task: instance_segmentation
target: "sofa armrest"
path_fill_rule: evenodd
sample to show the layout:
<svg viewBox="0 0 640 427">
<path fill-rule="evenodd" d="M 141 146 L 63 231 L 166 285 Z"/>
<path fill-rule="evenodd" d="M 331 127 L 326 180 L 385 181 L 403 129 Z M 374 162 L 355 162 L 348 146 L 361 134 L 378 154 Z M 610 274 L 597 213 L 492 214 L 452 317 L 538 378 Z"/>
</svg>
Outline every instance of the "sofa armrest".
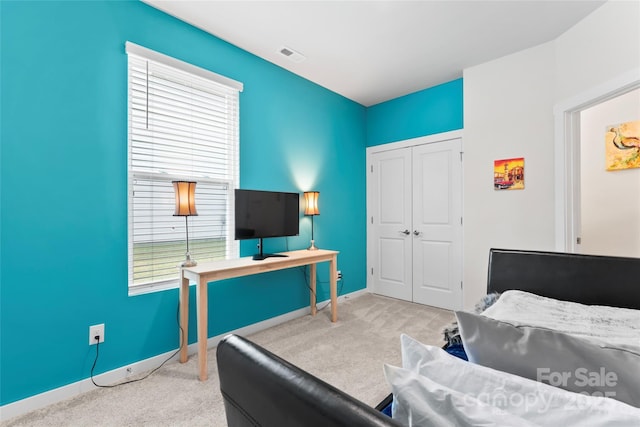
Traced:
<svg viewBox="0 0 640 427">
<path fill-rule="evenodd" d="M 221 388 L 229 427 L 260 426 L 296 427 L 323 427 L 342 426 L 356 427 L 399 426 L 392 419 L 323 381 L 246 339 L 236 335 L 229 335 L 220 342 L 217 349 L 217 361 Z"/>
</svg>

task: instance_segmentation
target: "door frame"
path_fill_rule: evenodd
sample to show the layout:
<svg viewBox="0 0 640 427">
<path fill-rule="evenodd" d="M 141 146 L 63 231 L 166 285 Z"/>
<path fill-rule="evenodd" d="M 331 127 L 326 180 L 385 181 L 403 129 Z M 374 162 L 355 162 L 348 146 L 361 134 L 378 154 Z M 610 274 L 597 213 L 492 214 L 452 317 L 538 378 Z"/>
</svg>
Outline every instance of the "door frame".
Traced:
<svg viewBox="0 0 640 427">
<path fill-rule="evenodd" d="M 374 263 L 374 259 L 371 248 L 373 240 L 373 228 L 370 219 L 374 209 L 372 205 L 373 196 L 372 191 L 371 175 L 369 171 L 372 166 L 372 157 L 375 153 L 412 147 L 420 145 L 446 141 L 454 139 L 460 139 L 461 147 L 461 151 L 464 152 L 464 147 L 463 130 L 452 131 L 419 137 L 368 147 L 366 149 L 366 236 L 367 240 L 366 245 L 367 250 L 366 258 L 367 262 L 366 277 L 366 286 L 367 292 L 372 292 L 373 287 L 371 271 Z M 464 191 L 461 192 L 461 207 L 463 213 L 464 211 Z M 464 227 L 461 233 L 461 245 L 463 245 L 464 239 Z M 464 260 L 461 259 L 461 277 L 464 270 Z M 461 178 L 463 183 L 464 171 L 464 163 L 461 172 Z M 461 305 L 464 302 L 460 301 Z"/>
<path fill-rule="evenodd" d="M 611 99 L 640 87 L 640 68 L 622 74 L 617 77 L 568 99 L 554 105 L 555 147 L 555 245 L 556 251 L 573 253 L 579 252 L 577 241 L 580 231 L 581 218 L 580 207 L 581 200 L 580 195 L 580 115 L 581 111 Z"/>
</svg>

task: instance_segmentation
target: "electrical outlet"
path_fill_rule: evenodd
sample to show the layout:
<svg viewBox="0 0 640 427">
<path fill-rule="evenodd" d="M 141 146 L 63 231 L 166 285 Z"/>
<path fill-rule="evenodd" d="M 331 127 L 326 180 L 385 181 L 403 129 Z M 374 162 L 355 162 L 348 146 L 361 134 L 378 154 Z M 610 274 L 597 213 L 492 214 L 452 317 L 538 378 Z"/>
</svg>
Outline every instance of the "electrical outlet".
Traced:
<svg viewBox="0 0 640 427">
<path fill-rule="evenodd" d="M 339 280 L 337 281 L 342 280 L 342 273 L 339 269 L 337 272 L 337 280 Z"/>
<path fill-rule="evenodd" d="M 104 324 L 100 324 L 98 325 L 94 325 L 89 327 L 89 345 L 93 345 L 98 343 L 103 343 L 105 340 L 105 326 Z M 94 338 L 99 335 L 99 341 Z"/>
</svg>

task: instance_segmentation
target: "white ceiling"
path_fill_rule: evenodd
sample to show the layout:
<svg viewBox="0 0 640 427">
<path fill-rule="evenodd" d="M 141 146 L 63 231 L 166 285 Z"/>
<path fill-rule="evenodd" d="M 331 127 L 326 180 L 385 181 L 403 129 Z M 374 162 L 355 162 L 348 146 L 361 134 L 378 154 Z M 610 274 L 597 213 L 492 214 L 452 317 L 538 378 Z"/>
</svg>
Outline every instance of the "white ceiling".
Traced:
<svg viewBox="0 0 640 427">
<path fill-rule="evenodd" d="M 461 77 L 463 69 L 554 39 L 605 2 L 588 0 L 496 1 L 475 0 L 463 1 L 414 0 L 374 1 L 268 1 L 142 0 L 150 5 L 208 32 L 228 42 L 365 106 L 369 106 Z M 295 63 L 280 53 L 282 46 L 292 49 L 307 57 L 303 62 Z"/>
</svg>

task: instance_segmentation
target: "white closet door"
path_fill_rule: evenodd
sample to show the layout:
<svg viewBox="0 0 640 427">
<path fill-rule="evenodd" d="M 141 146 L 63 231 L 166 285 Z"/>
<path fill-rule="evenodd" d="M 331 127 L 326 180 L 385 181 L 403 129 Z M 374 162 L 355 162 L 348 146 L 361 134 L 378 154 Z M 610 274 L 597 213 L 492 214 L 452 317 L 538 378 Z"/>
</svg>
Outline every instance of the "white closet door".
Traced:
<svg viewBox="0 0 640 427">
<path fill-rule="evenodd" d="M 462 252 L 462 241 L 461 206 L 462 202 L 461 163 L 461 139 L 456 139 L 413 147 L 413 153 L 412 236 L 413 242 L 413 302 L 449 309 L 459 309 L 462 305 L 461 290 Z"/>
<path fill-rule="evenodd" d="M 374 293 L 405 300 L 412 301 L 412 271 L 411 198 L 411 148 L 407 148 L 372 154 L 371 175 L 371 192 L 373 211 L 370 219 L 373 230 L 373 241 L 371 247 L 373 254 L 372 281 Z"/>
</svg>

